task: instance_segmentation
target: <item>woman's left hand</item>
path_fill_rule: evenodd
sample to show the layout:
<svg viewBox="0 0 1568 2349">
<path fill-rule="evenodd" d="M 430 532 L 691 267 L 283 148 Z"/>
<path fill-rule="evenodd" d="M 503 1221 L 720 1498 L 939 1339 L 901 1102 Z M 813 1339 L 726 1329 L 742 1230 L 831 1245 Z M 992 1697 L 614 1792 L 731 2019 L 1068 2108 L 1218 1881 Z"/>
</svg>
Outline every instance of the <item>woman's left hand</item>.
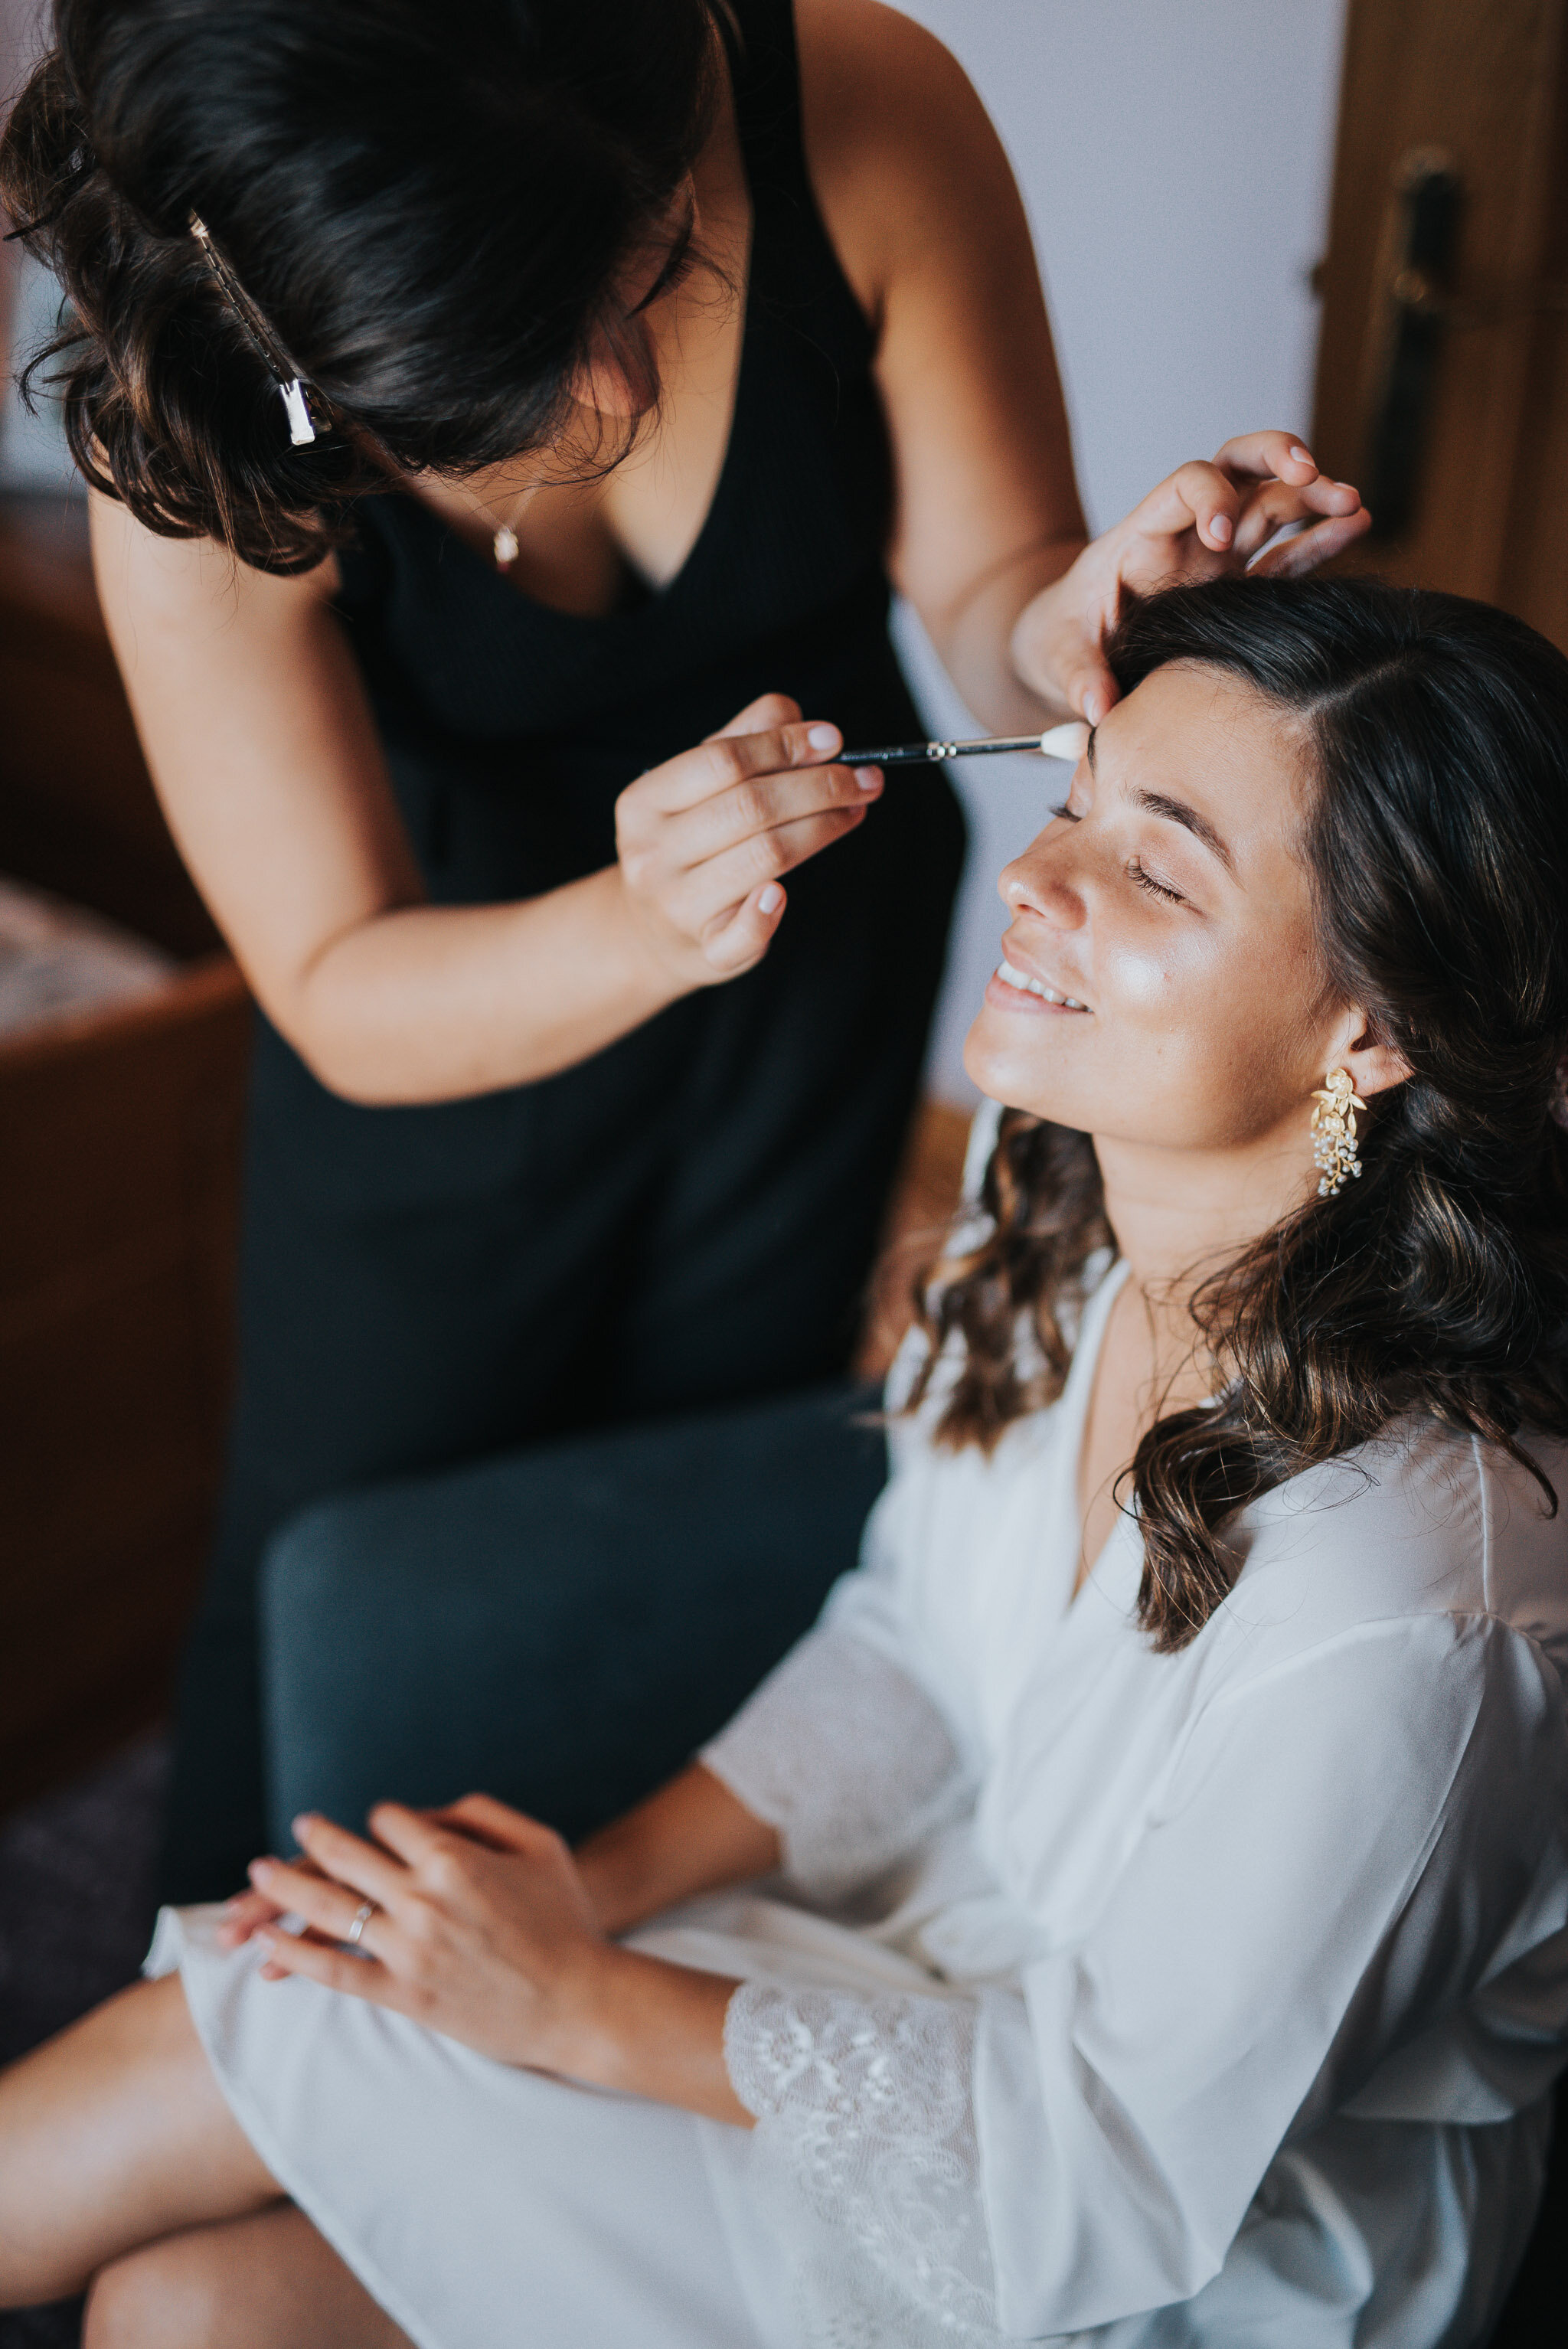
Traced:
<svg viewBox="0 0 1568 2349">
<path fill-rule="evenodd" d="M 259 1894 L 305 1920 L 305 1935 L 266 1925 L 255 1936 L 268 1950 L 268 1976 L 299 1975 L 389 2008 L 503 2063 L 556 2071 L 581 2071 L 603 1974 L 616 1954 L 599 1930 L 574 1861 L 565 1843 L 551 1830 L 485 1795 L 472 1795 L 436 1816 L 387 1802 L 371 1813 L 372 1843 L 315 1816 L 301 1817 L 294 1827 L 310 1866 L 259 1859 L 250 1871 Z M 356 1916 L 366 1902 L 374 1907 L 355 1945 L 346 1947 Z"/>
<path fill-rule="evenodd" d="M 1147 593 L 1178 579 L 1197 579 L 1253 568 L 1265 574 L 1299 575 L 1314 569 L 1361 536 L 1371 522 L 1354 486 L 1327 480 L 1297 439 L 1282 431 L 1263 431 L 1228 440 L 1212 462 L 1186 463 L 1151 492 L 1126 518 L 1088 544 L 1067 571 L 1026 605 L 1013 628 L 1012 655 L 1016 674 L 1050 707 L 1068 706 L 1094 725 L 1119 697 L 1101 649 L 1126 593 Z M 1255 559 L 1280 529 L 1303 522 L 1307 527 Z"/>
</svg>

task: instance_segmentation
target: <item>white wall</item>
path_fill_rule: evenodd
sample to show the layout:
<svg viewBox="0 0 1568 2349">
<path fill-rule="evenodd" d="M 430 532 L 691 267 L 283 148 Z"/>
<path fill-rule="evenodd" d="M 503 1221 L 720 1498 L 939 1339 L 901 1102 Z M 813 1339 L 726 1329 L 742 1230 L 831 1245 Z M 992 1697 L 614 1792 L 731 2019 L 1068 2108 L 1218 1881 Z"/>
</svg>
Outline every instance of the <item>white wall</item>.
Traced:
<svg viewBox="0 0 1568 2349">
<path fill-rule="evenodd" d="M 1109 524 L 1185 458 L 1211 454 L 1231 432 L 1266 425 L 1307 429 L 1317 314 L 1305 278 L 1325 236 L 1345 0 L 896 0 L 944 40 L 965 65 L 997 125 L 1021 184 L 1041 257 L 1090 526 Z M 971 854 L 931 1061 L 933 1088 L 954 1102 L 974 1097 L 960 1063 L 963 1039 L 995 956 L 1002 922 L 993 892 L 999 867 L 1032 836 L 1065 770 L 1006 760 L 954 771 L 971 817 Z M 973 730 L 909 615 L 901 616 L 901 644 L 934 732 Z"/>
</svg>

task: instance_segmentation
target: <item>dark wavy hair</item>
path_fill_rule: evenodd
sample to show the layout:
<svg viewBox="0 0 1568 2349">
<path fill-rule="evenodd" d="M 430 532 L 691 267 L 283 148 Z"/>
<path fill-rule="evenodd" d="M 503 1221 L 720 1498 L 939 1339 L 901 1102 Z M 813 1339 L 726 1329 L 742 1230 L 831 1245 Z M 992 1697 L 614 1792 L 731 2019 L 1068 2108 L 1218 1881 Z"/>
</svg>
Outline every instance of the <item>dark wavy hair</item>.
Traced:
<svg viewBox="0 0 1568 2349">
<path fill-rule="evenodd" d="M 1529 1464 L 1554 1510 L 1557 1496 L 1525 1447 L 1531 1431 L 1568 1436 L 1568 1137 L 1554 1117 L 1568 1018 L 1568 658 L 1517 618 L 1460 597 L 1360 582 L 1265 578 L 1180 586 L 1130 606 L 1108 652 L 1123 694 L 1171 663 L 1197 663 L 1240 681 L 1304 728 L 1315 784 L 1306 836 L 1319 947 L 1331 980 L 1409 1064 L 1408 1081 L 1375 1097 L 1363 1137 L 1363 1177 L 1305 1205 L 1200 1287 L 1193 1316 L 1227 1382 L 1216 1405 L 1161 1416 L 1140 1442 L 1122 1488 L 1144 1536 L 1140 1619 L 1161 1651 L 1184 1646 L 1229 1590 L 1237 1567 L 1223 1537 L 1231 1515 L 1278 1484 L 1370 1438 L 1408 1413 L 1431 1414 Z M 1071 1353 L 1063 1321 L 1081 1297 L 1086 1259 L 1113 1239 L 1090 1138 L 1008 1109 L 984 1185 L 982 1237 L 954 1247 L 917 1281 L 917 1309 L 930 1344 L 917 1402 L 945 1340 L 961 1338 L 963 1362 L 937 1425 L 940 1441 L 992 1446 L 1008 1422 L 1058 1394 Z M 1019 1323 L 1037 1333 L 1042 1367 L 1020 1368 Z"/>
<path fill-rule="evenodd" d="M 706 135 L 714 97 L 713 17 L 701 0 L 57 0 L 55 45 L 21 90 L 0 146 L 0 199 L 70 300 L 67 324 L 34 364 L 56 361 L 71 451 L 83 472 L 161 535 L 213 535 L 254 566 L 285 574 L 311 566 L 341 534 L 348 502 L 399 469 L 465 472 L 552 443 L 564 422 L 573 372 L 600 336 L 623 358 L 645 411 L 658 397 L 645 343 L 615 298 L 618 275 L 655 223 L 664 221 Z M 187 223 L 199 213 L 253 304 L 317 394 L 335 429 L 313 447 L 293 448 L 267 366 L 209 271 Z"/>
</svg>

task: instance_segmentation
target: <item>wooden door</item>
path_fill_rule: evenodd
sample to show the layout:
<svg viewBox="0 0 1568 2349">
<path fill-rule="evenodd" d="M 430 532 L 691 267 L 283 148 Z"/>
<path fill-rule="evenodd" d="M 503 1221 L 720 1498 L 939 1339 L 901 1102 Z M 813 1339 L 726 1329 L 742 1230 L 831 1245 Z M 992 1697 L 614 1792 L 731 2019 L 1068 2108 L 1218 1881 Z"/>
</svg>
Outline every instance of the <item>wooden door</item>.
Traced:
<svg viewBox="0 0 1568 2349">
<path fill-rule="evenodd" d="M 1323 310 L 1313 446 L 1326 470 L 1361 484 L 1379 529 L 1348 567 L 1481 597 L 1513 609 L 1568 649 L 1568 0 L 1349 0 L 1328 253 L 1319 272 Z M 1399 515 L 1401 464 L 1409 493 Z M 1379 478 L 1387 512 L 1377 512 Z"/>
</svg>

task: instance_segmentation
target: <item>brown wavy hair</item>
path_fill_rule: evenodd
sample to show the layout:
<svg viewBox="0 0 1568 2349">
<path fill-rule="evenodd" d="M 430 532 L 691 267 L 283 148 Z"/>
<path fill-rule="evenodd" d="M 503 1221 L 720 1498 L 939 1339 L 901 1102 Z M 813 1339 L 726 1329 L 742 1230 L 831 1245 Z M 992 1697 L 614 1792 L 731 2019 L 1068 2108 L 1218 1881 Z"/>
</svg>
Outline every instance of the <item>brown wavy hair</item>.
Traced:
<svg viewBox="0 0 1568 2349">
<path fill-rule="evenodd" d="M 353 502 L 403 471 L 465 473 L 556 442 L 570 409 L 573 370 L 602 342 L 617 353 L 645 413 L 659 390 L 645 341 L 618 302 L 618 274 L 670 207 L 706 136 L 715 98 L 714 20 L 705 0 L 56 0 L 55 43 L 21 90 L 0 143 L 0 202 L 68 299 L 60 331 L 28 367 L 62 398 L 69 447 L 82 473 L 162 536 L 213 536 L 254 566 L 284 574 L 310 567 L 344 536 Z M 197 212 L 277 345 L 304 376 L 330 429 L 311 447 L 292 446 L 272 372 L 190 234 Z"/>
<path fill-rule="evenodd" d="M 1408 1081 L 1376 1097 L 1366 1125 L 1362 1178 L 1304 1206 L 1201 1286 L 1192 1307 L 1198 1330 L 1228 1381 L 1215 1404 L 1165 1414 L 1145 1434 L 1119 1489 L 1144 1537 L 1139 1619 L 1162 1652 L 1186 1645 L 1230 1589 L 1237 1567 L 1223 1531 L 1233 1513 L 1286 1479 L 1370 1439 L 1408 1413 L 1429 1413 L 1527 1464 L 1555 1511 L 1556 1493 L 1526 1448 L 1530 1431 L 1568 1436 L 1568 1137 L 1555 1118 L 1568 1017 L 1568 658 L 1519 620 L 1471 601 L 1366 582 L 1269 579 L 1180 586 L 1130 606 L 1117 627 L 1108 656 L 1123 694 L 1171 662 L 1201 664 L 1239 680 L 1305 727 L 1315 784 L 1306 838 L 1320 950 L 1333 982 L 1409 1064 Z M 1113 1241 L 1090 1137 L 1008 1108 L 984 1181 L 982 1237 L 948 1251 L 916 1281 L 917 1310 L 931 1349 L 911 1407 L 923 1397 L 942 1346 L 961 1340 L 962 1363 L 936 1427 L 940 1442 L 992 1447 L 1007 1423 L 1060 1393 L 1088 1257 Z M 1020 1367 L 1020 1326 L 1038 1340 L 1038 1366 Z"/>
</svg>

